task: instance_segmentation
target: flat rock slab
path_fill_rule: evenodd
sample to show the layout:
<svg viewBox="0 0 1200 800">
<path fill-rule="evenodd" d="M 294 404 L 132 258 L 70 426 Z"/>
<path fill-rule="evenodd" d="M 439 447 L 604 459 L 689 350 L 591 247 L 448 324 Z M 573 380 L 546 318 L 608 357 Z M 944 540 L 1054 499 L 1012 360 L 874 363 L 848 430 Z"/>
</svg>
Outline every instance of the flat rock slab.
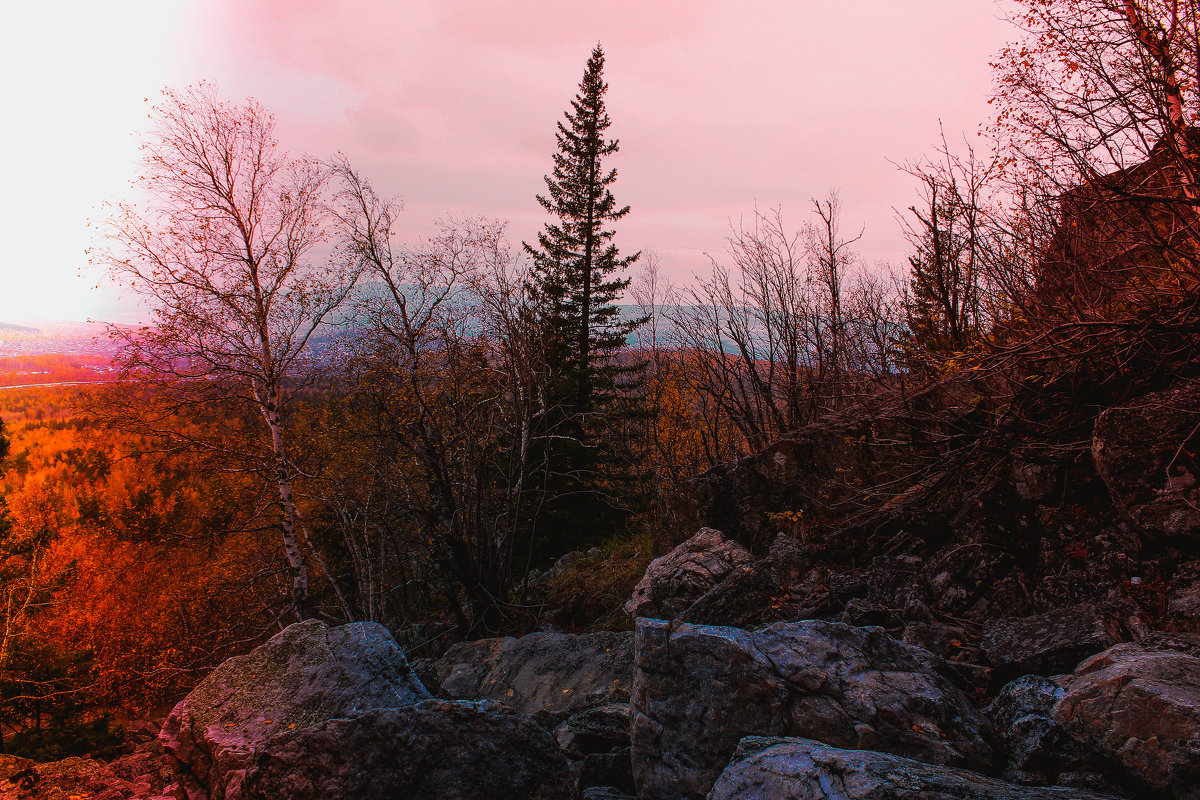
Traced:
<svg viewBox="0 0 1200 800">
<path fill-rule="evenodd" d="M 261 749 L 245 776 L 241 796 L 247 800 L 354 800 L 369 798 L 415 800 L 571 800 L 575 795 L 566 760 L 549 733 L 527 717 L 491 704 L 428 700 L 406 708 L 373 710 L 348 719 L 334 719 L 301 731 L 280 732 Z"/>
<path fill-rule="evenodd" d="M 883 630 L 816 621 L 779 624 L 755 631 L 641 619 L 636 629 L 637 671 L 631 708 L 635 779 L 643 796 L 660 800 L 704 797 L 744 736 L 806 736 L 841 746 L 886 750 L 930 762 L 987 768 L 994 755 L 984 736 L 991 725 L 938 670 L 945 664 L 924 650 L 889 638 Z"/>
<path fill-rule="evenodd" d="M 716 781 L 709 800 L 906 800 L 1104 800 L 1106 796 L 1070 789 L 1027 787 L 989 778 L 964 770 L 928 764 L 893 755 L 868 751 L 839 749 L 806 739 L 751 738 L 744 741 L 734 759 Z"/>
<path fill-rule="evenodd" d="M 506 637 L 456 644 L 432 665 L 440 685 L 439 695 L 449 699 L 494 700 L 525 714 L 567 715 L 598 704 L 627 701 L 632 689 L 633 661 L 633 638 L 630 632 L 606 632 L 574 635 L 554 632 L 538 632 L 520 638 Z"/>
<path fill-rule="evenodd" d="M 1092 605 L 1079 605 L 1028 617 L 996 619 L 985 624 L 981 632 L 980 646 L 1002 681 L 1028 674 L 1048 676 L 1071 672 L 1084 659 L 1108 648 L 1117 643 Z"/>
</svg>

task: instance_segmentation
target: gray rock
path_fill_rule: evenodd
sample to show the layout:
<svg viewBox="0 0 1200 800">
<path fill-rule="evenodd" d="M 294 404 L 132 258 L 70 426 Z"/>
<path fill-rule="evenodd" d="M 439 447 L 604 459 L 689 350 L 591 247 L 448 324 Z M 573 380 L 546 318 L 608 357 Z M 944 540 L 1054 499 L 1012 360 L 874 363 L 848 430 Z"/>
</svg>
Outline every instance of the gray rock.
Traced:
<svg viewBox="0 0 1200 800">
<path fill-rule="evenodd" d="M 632 690 L 633 650 L 632 634 L 628 632 L 605 632 L 574 635 L 561 633 L 539 632 L 519 638 L 507 637 L 456 644 L 432 666 L 440 684 L 439 694 L 447 699 L 494 700 L 523 713 L 564 716 L 592 706 L 627 701 Z"/>
<path fill-rule="evenodd" d="M 580 758 L 588 754 L 608 752 L 615 748 L 628 747 L 630 740 L 630 724 L 631 712 L 628 704 L 607 704 L 574 714 L 555 729 L 554 736 L 559 745 L 569 756 Z"/>
<path fill-rule="evenodd" d="M 1026 461 L 1016 461 L 1012 464 L 1011 471 L 1014 490 L 1023 501 L 1035 503 L 1041 501 L 1055 490 L 1057 483 L 1053 468 L 1047 465 L 1037 464 Z"/>
<path fill-rule="evenodd" d="M 1200 799 L 1200 657 L 1173 650 L 1157 650 L 1133 644 L 1120 644 L 1082 663 L 1064 684 L 1062 697 L 1057 701 L 1051 716 L 1072 738 L 1100 754 L 1152 790 L 1168 792 L 1181 800 Z"/>
<path fill-rule="evenodd" d="M 632 617 L 675 618 L 735 570 L 750 568 L 755 558 L 743 546 L 727 538 L 719 531 L 709 528 L 702 528 L 692 537 L 649 564 L 643 577 L 635 587 L 631 598 L 625 605 L 625 611 Z"/>
<path fill-rule="evenodd" d="M 163 796 L 172 777 L 170 769 L 162 761 L 160 748 L 139 747 L 135 752 L 108 763 L 91 758 L 73 757 L 54 762 L 40 763 L 10 755 L 0 755 L 0 798 L 7 800 L 67 800 L 71 798 L 88 798 L 92 800 L 154 800 Z"/>
<path fill-rule="evenodd" d="M 996 780 L 963 770 L 928 764 L 893 755 L 867 751 L 839 749 L 806 739 L 751 738 L 744 741 L 733 761 L 721 774 L 713 787 L 709 800 L 887 800 L 1101 800 L 1104 796 L 1073 789 L 1033 788 Z"/>
<path fill-rule="evenodd" d="M 1052 675 L 1070 672 L 1085 658 L 1114 645 L 1116 641 L 1093 605 L 1078 605 L 1028 617 L 989 620 L 983 627 L 980 638 L 980 646 L 1001 680 L 1025 674 Z"/>
<path fill-rule="evenodd" d="M 952 545 L 921 566 L 929 608 L 940 614 L 954 617 L 983 620 L 999 613 L 1020 613 L 1029 603 L 1028 594 L 1024 587 L 1027 579 L 1011 554 L 999 548 L 981 544 Z"/>
<path fill-rule="evenodd" d="M 581 794 L 581 800 L 634 800 L 632 795 L 621 791 L 614 787 L 591 787 L 584 790 Z"/>
<path fill-rule="evenodd" d="M 1168 611 L 1193 629 L 1200 628 L 1200 561 L 1194 561 L 1182 565 L 1177 569 L 1170 582 L 1171 590 L 1168 600 Z"/>
<path fill-rule="evenodd" d="M 1093 434 L 1092 453 L 1097 469 L 1118 509 L 1146 533 L 1169 536 L 1194 536 L 1200 532 L 1200 486 L 1197 479 L 1200 470 L 1190 454 L 1196 452 L 1195 439 L 1200 418 L 1200 383 L 1183 382 L 1169 390 L 1150 394 L 1126 405 L 1107 409 L 1098 417 Z"/>
<path fill-rule="evenodd" d="M 631 793 L 634 789 L 630 741 L 630 708 L 628 704 L 607 704 L 574 714 L 558 726 L 554 732 L 555 740 L 571 762 L 571 770 L 580 789 L 596 786 L 616 787 Z"/>
<path fill-rule="evenodd" d="M 1200 634 L 1188 632 L 1178 632 L 1156 631 L 1145 636 L 1138 640 L 1137 644 L 1141 649 L 1178 652 L 1193 656 L 1200 657 Z"/>
<path fill-rule="evenodd" d="M 816 621 L 777 624 L 753 633 L 738 629 L 677 624 L 642 619 L 636 629 L 637 667 L 633 700 L 634 777 L 643 796 L 655 798 L 702 798 L 745 735 L 788 735 L 812 737 L 838 746 L 881 749 L 935 763 L 987 767 L 994 755 L 984 736 L 990 724 L 939 671 L 944 663 L 924 650 L 892 640 L 882 630 Z"/>
<path fill-rule="evenodd" d="M 903 620 L 895 611 L 886 607 L 879 603 L 863 598 L 853 598 L 846 603 L 840 622 L 857 627 L 868 626 L 875 626 L 898 629 L 903 627 Z"/>
<path fill-rule="evenodd" d="M 1029 674 L 1004 686 L 995 698 L 984 710 L 993 723 L 1005 754 L 1005 766 L 1002 776 L 1005 780 L 1021 784 L 1054 785 L 1058 780 L 1059 773 L 1072 767 L 1076 759 L 1064 759 L 1064 750 L 1073 749 L 1073 741 L 1052 717 L 1053 707 L 1063 695 L 1062 688 L 1053 679 Z"/>
<path fill-rule="evenodd" d="M 364 798 L 416 800 L 571 800 L 575 794 L 564 757 L 548 733 L 529 718 L 488 703 L 477 704 L 428 699 L 408 708 L 373 710 L 345 719 L 335 719 L 300 730 L 279 732 L 259 751 L 246 774 L 240 796 L 248 800 L 357 800 Z"/>
<path fill-rule="evenodd" d="M 778 534 L 766 555 L 749 566 L 731 570 L 719 581 L 674 618 L 688 623 L 750 628 L 772 622 L 796 619 L 801 615 L 801 606 L 792 594 L 794 589 L 811 569 L 810 549 L 786 534 Z"/>
<path fill-rule="evenodd" d="M 277 733 L 319 726 L 334 718 L 350 717 L 368 710 L 407 707 L 428 697 L 428 693 L 412 672 L 399 648 L 385 628 L 373 623 L 359 623 L 330 628 L 316 620 L 293 624 L 247 655 L 228 659 L 203 680 L 169 715 L 159 735 L 164 749 L 180 763 L 183 780 L 216 800 L 239 798 L 243 774 L 266 741 Z"/>
<path fill-rule="evenodd" d="M 966 632 L 963 628 L 936 622 L 919 621 L 910 623 L 905 627 L 902 637 L 904 642 L 924 649 L 933 654 L 942 658 L 948 658 L 956 651 L 963 647 L 963 643 L 967 638 Z"/>
</svg>

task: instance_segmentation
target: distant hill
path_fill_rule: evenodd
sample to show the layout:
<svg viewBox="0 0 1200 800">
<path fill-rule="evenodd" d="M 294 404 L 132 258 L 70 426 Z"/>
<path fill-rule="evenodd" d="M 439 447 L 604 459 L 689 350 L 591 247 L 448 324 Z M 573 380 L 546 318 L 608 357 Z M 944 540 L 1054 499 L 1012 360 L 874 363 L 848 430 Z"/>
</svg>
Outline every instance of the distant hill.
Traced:
<svg viewBox="0 0 1200 800">
<path fill-rule="evenodd" d="M 40 334 L 41 330 L 37 328 L 9 323 L 0 322 L 0 331 L 6 331 L 22 333 Z"/>
</svg>

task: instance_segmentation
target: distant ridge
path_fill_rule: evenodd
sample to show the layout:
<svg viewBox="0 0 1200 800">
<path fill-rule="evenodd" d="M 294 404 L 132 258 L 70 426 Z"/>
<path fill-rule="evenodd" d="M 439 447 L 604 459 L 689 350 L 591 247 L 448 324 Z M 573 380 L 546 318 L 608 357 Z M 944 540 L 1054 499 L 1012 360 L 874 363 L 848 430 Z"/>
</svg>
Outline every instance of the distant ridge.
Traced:
<svg viewBox="0 0 1200 800">
<path fill-rule="evenodd" d="M 27 333 L 40 334 L 41 330 L 38 328 L 8 323 L 0 322 L 0 331 L 7 331 Z"/>
</svg>

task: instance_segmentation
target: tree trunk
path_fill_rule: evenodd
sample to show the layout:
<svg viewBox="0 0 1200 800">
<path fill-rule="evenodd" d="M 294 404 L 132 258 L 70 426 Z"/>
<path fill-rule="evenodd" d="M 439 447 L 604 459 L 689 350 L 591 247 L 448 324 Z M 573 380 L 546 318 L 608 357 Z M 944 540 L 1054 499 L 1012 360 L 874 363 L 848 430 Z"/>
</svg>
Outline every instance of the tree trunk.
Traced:
<svg viewBox="0 0 1200 800">
<path fill-rule="evenodd" d="M 274 459 L 275 480 L 279 495 L 281 514 L 281 526 L 284 551 L 292 578 L 292 601 L 295 612 L 300 619 L 305 618 L 309 590 L 307 564 L 298 537 L 298 515 L 293 495 L 291 477 L 286 453 L 282 423 L 276 402 L 272 396 L 263 407 L 263 414 L 270 433 Z"/>
</svg>

